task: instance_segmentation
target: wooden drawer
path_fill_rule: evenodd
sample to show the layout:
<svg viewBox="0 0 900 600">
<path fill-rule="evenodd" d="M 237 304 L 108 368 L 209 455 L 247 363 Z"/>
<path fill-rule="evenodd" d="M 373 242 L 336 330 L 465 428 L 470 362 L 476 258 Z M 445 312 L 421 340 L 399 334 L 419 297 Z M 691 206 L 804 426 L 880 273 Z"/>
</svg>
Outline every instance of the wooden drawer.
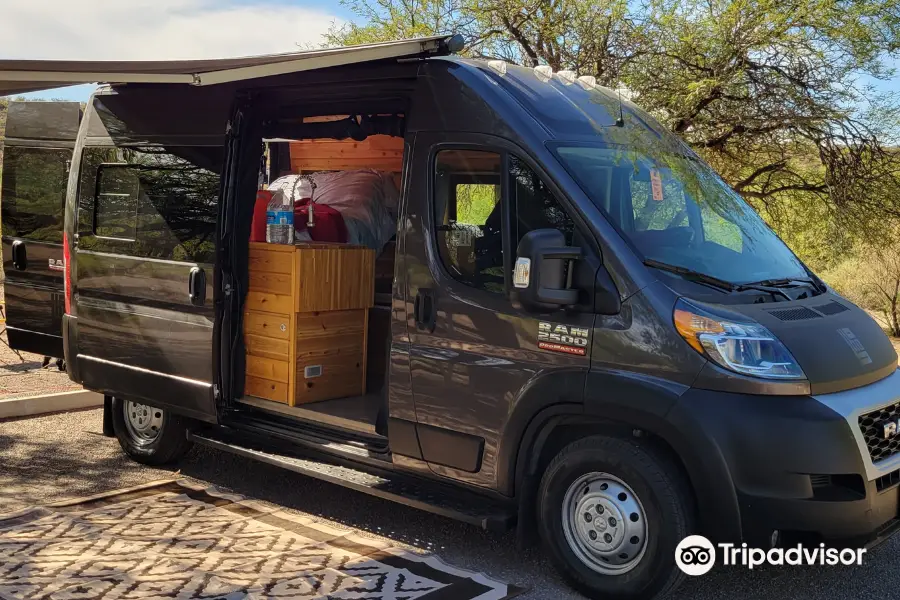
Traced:
<svg viewBox="0 0 900 600">
<path fill-rule="evenodd" d="M 289 315 L 281 314 L 258 312 L 246 312 L 244 319 L 244 331 L 245 335 L 253 335 L 261 337 L 289 340 L 291 335 L 291 320 Z"/>
<path fill-rule="evenodd" d="M 279 360 L 289 361 L 290 352 L 290 341 L 285 339 L 279 339 L 245 334 L 244 338 L 245 342 L 246 354 L 251 355 Z"/>
<path fill-rule="evenodd" d="M 273 273 L 257 271 L 251 271 L 249 274 L 249 289 L 253 291 L 282 295 L 290 297 L 292 294 L 292 276 L 289 274 Z"/>
<path fill-rule="evenodd" d="M 306 338 L 325 337 L 353 333 L 362 333 L 365 329 L 367 310 L 328 311 L 324 312 L 296 313 L 296 335 L 298 348 L 301 348 L 302 340 Z"/>
<path fill-rule="evenodd" d="M 290 275 L 292 273 L 293 263 L 294 246 L 251 242 L 249 246 L 249 271 L 251 275 L 258 272 L 278 273 Z"/>
<path fill-rule="evenodd" d="M 277 360 L 251 355 L 246 356 L 246 374 L 251 376 L 273 381 L 288 383 L 290 370 L 288 361 Z"/>
<path fill-rule="evenodd" d="M 288 295 L 280 295 L 262 291 L 250 290 L 247 295 L 245 309 L 251 311 L 258 311 L 283 314 L 293 312 L 293 299 Z"/>
<path fill-rule="evenodd" d="M 245 379 L 245 395 L 253 396 L 287 404 L 288 402 L 288 383 L 270 381 L 247 375 Z"/>
</svg>

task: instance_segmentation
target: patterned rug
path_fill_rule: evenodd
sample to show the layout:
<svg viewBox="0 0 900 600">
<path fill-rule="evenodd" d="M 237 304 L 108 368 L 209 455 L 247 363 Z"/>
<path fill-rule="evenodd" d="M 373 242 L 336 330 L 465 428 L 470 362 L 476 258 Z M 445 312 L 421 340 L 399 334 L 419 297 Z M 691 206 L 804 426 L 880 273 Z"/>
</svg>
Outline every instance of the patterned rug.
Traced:
<svg viewBox="0 0 900 600">
<path fill-rule="evenodd" d="M 352 534 L 234 495 L 196 487 L 184 481 L 168 481 L 62 504 L 28 509 L 0 517 L 0 599 L 9 600 L 143 600 L 160 598 L 184 600 L 340 599 L 345 600 L 508 600 L 524 590 L 451 567 L 434 556 L 423 556 Z"/>
</svg>

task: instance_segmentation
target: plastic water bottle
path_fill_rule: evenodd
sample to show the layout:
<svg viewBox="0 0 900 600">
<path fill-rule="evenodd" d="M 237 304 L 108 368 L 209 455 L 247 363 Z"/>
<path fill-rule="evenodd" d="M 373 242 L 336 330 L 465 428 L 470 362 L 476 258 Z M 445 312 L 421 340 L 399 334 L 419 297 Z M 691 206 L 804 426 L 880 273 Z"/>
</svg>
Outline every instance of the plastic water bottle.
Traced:
<svg viewBox="0 0 900 600">
<path fill-rule="evenodd" d="M 293 244 L 294 239 L 293 206 L 291 199 L 286 196 L 282 190 L 278 190 L 274 194 L 271 200 L 268 204 L 266 212 L 266 243 L 285 244 Z"/>
</svg>

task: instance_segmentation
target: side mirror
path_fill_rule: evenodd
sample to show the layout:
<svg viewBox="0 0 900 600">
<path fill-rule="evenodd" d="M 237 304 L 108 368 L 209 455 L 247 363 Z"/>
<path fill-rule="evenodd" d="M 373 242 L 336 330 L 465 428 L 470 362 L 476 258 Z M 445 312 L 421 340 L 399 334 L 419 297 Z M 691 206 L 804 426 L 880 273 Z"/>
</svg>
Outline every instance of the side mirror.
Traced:
<svg viewBox="0 0 900 600">
<path fill-rule="evenodd" d="M 568 306 L 577 304 L 579 300 L 579 289 L 572 289 L 572 275 L 574 267 L 571 263 L 582 258 L 582 248 L 566 246 L 564 233 L 554 229 L 532 230 L 523 237 L 518 246 L 513 280 L 514 288 L 514 297 L 525 309 L 545 312 Z"/>
</svg>

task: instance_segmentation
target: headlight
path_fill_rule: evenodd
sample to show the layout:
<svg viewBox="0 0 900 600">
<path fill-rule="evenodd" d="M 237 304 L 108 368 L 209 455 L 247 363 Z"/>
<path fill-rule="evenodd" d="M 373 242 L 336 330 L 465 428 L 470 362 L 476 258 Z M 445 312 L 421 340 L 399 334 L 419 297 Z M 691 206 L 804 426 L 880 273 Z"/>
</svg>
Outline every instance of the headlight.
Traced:
<svg viewBox="0 0 900 600">
<path fill-rule="evenodd" d="M 805 374 L 787 348 L 766 328 L 756 322 L 739 322 L 725 319 L 698 308 L 680 299 L 675 307 L 674 318 L 676 328 L 682 337 L 696 350 L 721 366 L 741 374 L 772 379 L 806 379 Z"/>
</svg>

